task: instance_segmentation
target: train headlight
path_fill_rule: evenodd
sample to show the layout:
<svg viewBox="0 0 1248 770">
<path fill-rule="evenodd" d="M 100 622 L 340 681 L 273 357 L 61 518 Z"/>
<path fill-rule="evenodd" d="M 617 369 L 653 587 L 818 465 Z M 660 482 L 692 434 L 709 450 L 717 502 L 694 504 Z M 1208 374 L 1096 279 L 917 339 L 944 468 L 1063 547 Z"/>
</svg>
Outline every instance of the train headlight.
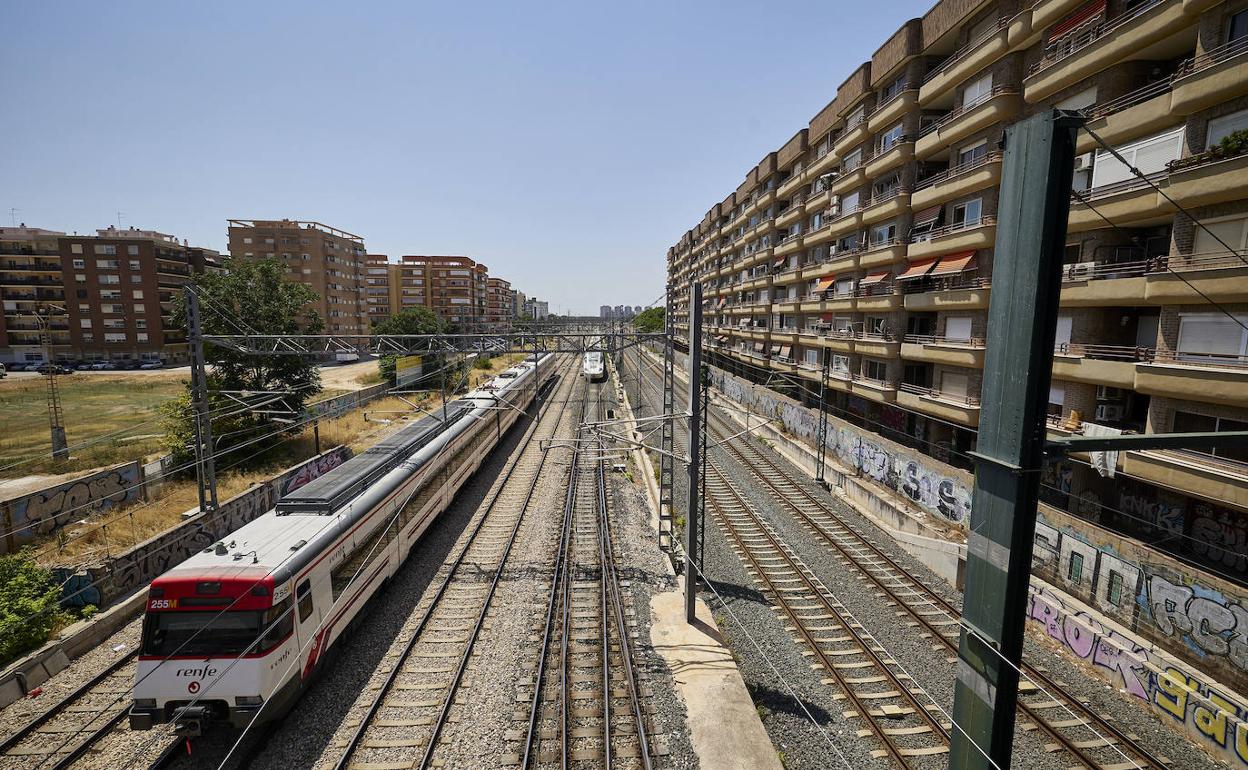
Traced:
<svg viewBox="0 0 1248 770">
<path fill-rule="evenodd" d="M 260 696 L 236 696 L 235 699 L 236 706 L 260 706 L 263 702 L 263 698 Z"/>
<path fill-rule="evenodd" d="M 150 710 L 156 708 L 156 699 L 144 698 L 134 700 L 134 708 L 142 710 Z"/>
</svg>

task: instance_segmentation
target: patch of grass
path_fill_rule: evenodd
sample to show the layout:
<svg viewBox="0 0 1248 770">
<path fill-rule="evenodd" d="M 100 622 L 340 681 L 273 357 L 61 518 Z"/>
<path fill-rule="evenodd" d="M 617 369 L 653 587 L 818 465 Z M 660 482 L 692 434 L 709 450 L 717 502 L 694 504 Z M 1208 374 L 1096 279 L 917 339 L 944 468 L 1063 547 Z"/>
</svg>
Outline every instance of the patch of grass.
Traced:
<svg viewBox="0 0 1248 770">
<path fill-rule="evenodd" d="M 161 451 L 161 430 L 157 408 L 182 392 L 186 378 L 181 374 L 103 375 L 79 373 L 58 379 L 67 438 L 71 447 L 107 434 L 122 433 L 86 447 L 72 451 L 67 461 L 53 461 L 47 410 L 47 383 L 44 377 L 0 381 L 0 423 L 5 427 L 0 433 L 0 467 L 27 460 L 21 465 L 0 471 L 0 477 L 11 478 L 36 473 L 63 473 L 88 469 L 144 457 Z"/>
</svg>

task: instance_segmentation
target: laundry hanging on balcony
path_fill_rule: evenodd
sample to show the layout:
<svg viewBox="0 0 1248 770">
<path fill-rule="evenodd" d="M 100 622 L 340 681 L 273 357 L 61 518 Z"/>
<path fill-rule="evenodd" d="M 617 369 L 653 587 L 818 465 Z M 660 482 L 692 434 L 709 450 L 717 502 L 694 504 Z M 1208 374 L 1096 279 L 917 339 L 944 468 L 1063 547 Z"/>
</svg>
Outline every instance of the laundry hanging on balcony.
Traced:
<svg viewBox="0 0 1248 770">
<path fill-rule="evenodd" d="M 904 272 L 896 276 L 897 280 L 911 280 L 924 277 L 930 273 L 935 267 L 939 261 L 939 258 L 932 258 L 928 259 L 911 262 Z"/>
<path fill-rule="evenodd" d="M 1096 469 L 1099 475 L 1106 478 L 1114 478 L 1119 453 L 1115 451 L 1103 451 L 1099 452 L 1090 452 L 1089 457 L 1092 467 Z M 1116 436 L 1123 434 L 1121 429 L 1092 423 L 1082 422 L 1084 437 L 1093 437 Z"/>
</svg>

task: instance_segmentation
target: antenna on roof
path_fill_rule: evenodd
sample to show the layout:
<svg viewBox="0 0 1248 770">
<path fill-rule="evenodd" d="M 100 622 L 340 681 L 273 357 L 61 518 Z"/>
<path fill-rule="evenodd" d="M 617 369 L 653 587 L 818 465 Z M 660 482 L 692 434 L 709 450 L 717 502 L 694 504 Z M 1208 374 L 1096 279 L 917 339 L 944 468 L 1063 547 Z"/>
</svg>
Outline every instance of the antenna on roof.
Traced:
<svg viewBox="0 0 1248 770">
<path fill-rule="evenodd" d="M 124 212 L 116 211 L 117 225 L 118 229 L 122 229 L 122 221 L 124 217 Z"/>
<path fill-rule="evenodd" d="M 10 207 L 10 214 L 13 227 L 17 227 L 17 219 L 16 214 L 21 210 L 16 208 Z"/>
</svg>

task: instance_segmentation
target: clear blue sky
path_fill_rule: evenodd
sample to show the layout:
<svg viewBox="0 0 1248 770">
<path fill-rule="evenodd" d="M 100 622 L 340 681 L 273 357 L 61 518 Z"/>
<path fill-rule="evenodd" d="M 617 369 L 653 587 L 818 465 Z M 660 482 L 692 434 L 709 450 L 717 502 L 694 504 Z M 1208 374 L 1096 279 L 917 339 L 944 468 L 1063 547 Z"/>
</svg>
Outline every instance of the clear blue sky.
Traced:
<svg viewBox="0 0 1248 770">
<path fill-rule="evenodd" d="M 372 254 L 470 254 L 524 291 L 550 300 L 552 309 L 596 313 L 598 305 L 650 303 L 663 291 L 665 250 L 768 151 L 776 149 L 834 96 L 836 86 L 904 21 L 925 12 L 930 0 L 809 4 L 694 1 L 600 3 L 591 1 L 306 3 L 288 2 L 25 2 L 6 5 L 0 67 L 4 81 L 0 211 L 7 225 L 11 206 L 28 225 L 83 233 L 115 222 L 159 230 L 224 250 L 227 217 L 315 219 L 363 235 Z"/>
</svg>

